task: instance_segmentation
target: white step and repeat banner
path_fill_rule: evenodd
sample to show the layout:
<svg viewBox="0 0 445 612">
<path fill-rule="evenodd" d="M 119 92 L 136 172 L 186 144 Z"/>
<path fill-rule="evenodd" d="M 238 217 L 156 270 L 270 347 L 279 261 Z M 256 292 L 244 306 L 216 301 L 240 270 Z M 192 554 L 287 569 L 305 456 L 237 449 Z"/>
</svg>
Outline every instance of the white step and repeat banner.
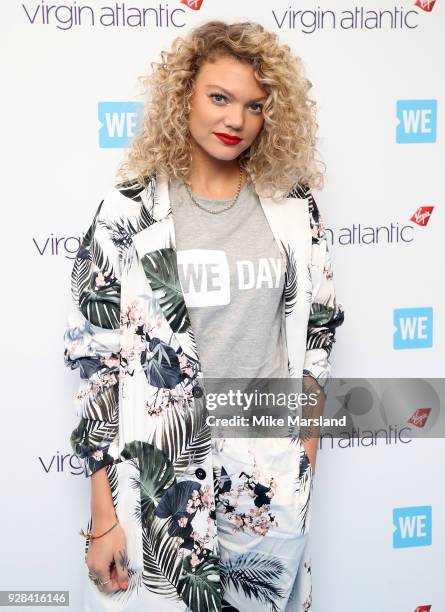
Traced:
<svg viewBox="0 0 445 612">
<path fill-rule="evenodd" d="M 78 422 L 72 407 L 78 376 L 64 367 L 62 341 L 69 301 L 69 275 L 80 240 L 114 176 L 135 128 L 135 113 L 141 100 L 137 77 L 149 71 L 149 64 L 178 36 L 209 19 L 259 21 L 303 58 L 318 106 L 319 150 L 328 170 L 325 190 L 314 194 L 324 214 L 331 242 L 338 299 L 345 306 L 345 320 L 333 351 L 333 376 L 347 378 L 345 394 L 356 377 L 443 377 L 444 370 L 443 172 L 445 159 L 443 106 L 445 90 L 443 75 L 445 8 L 443 0 L 393 3 L 386 0 L 357 4 L 343 0 L 274 0 L 116 1 L 5 0 L 1 4 L 2 77 L 3 231 L 2 433 L 1 590 L 69 589 L 71 610 L 82 610 L 81 587 L 86 571 L 79 528 L 87 526 L 90 486 L 70 448 L 69 435 Z M 386 439 L 324 444 L 318 453 L 312 517 L 313 612 L 445 611 L 445 591 L 442 574 L 445 559 L 444 440 L 416 439 L 407 445 L 391 434 Z M 417 427 L 424 425 L 428 406 L 418 405 Z"/>
</svg>

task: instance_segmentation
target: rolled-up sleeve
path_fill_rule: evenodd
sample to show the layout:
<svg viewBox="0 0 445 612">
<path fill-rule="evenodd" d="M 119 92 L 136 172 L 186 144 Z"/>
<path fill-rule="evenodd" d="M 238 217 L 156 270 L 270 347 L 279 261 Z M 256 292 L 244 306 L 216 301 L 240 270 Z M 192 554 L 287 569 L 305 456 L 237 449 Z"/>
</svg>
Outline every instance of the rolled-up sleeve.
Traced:
<svg viewBox="0 0 445 612">
<path fill-rule="evenodd" d="M 67 367 L 79 373 L 79 384 L 74 400 L 75 413 L 81 419 L 69 438 L 74 452 L 82 462 L 85 476 L 89 477 L 98 470 L 114 462 L 117 452 L 116 440 L 119 428 L 119 375 L 120 353 L 120 305 L 121 289 L 118 248 L 114 243 L 104 213 L 105 199 L 100 204 L 78 250 L 71 272 L 71 302 L 64 334 L 64 362 Z"/>
<path fill-rule="evenodd" d="M 344 321 L 344 307 L 337 301 L 334 283 L 330 251 L 323 219 L 312 195 L 309 190 L 308 195 L 310 219 L 312 234 L 312 244 L 310 270 L 311 271 L 312 291 L 311 305 L 307 331 L 307 340 L 303 376 L 312 376 L 324 389 L 331 374 L 331 353 L 337 329 Z"/>
</svg>

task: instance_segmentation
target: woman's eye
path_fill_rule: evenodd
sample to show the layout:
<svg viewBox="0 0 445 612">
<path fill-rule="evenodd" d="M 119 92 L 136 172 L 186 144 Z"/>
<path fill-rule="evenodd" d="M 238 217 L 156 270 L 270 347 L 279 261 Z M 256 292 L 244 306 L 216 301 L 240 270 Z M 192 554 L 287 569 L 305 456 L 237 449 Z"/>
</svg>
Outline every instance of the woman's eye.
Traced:
<svg viewBox="0 0 445 612">
<path fill-rule="evenodd" d="M 226 96 L 222 95 L 224 94 L 217 93 L 213 93 L 215 94 L 210 94 L 211 98 L 219 98 L 217 97 L 221 98 L 226 99 Z M 218 100 L 215 101 L 218 102 Z"/>
<path fill-rule="evenodd" d="M 214 101 L 217 104 L 221 105 L 221 104 L 224 100 L 227 101 L 227 96 L 221 93 L 213 93 L 209 95 Z M 253 107 L 257 107 L 254 110 L 255 114 L 260 114 L 262 111 L 263 105 L 259 103 L 254 103 L 250 106 Z M 218 98 L 220 99 L 215 99 Z"/>
</svg>

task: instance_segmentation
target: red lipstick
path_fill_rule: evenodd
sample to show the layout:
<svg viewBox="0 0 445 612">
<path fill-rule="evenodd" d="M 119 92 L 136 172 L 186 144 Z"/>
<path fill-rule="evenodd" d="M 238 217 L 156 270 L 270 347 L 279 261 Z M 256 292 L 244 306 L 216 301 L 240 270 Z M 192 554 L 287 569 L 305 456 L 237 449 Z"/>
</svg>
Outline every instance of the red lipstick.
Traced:
<svg viewBox="0 0 445 612">
<path fill-rule="evenodd" d="M 241 138 L 224 133 L 214 133 L 224 144 L 235 145 L 233 144 L 238 144 L 242 140 Z"/>
</svg>

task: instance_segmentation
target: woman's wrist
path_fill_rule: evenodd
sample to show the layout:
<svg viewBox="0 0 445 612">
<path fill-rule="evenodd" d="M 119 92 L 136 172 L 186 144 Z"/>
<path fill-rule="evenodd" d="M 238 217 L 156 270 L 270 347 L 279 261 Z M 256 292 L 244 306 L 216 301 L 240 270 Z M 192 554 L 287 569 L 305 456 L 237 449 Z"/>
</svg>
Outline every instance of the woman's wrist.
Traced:
<svg viewBox="0 0 445 612">
<path fill-rule="evenodd" d="M 111 516 L 95 518 L 93 516 L 92 521 L 91 532 L 96 536 L 108 531 L 118 520 L 117 515 L 115 514 Z"/>
<path fill-rule="evenodd" d="M 92 519 L 93 525 L 97 526 L 101 526 L 114 523 L 116 519 L 116 514 L 113 507 L 113 510 L 105 512 L 92 512 Z"/>
<path fill-rule="evenodd" d="M 94 526 L 94 522 L 92 528 L 89 532 L 85 532 L 82 528 L 79 533 L 91 541 L 102 538 L 104 536 L 105 536 L 115 528 L 119 524 L 119 520 L 116 514 L 114 521 L 111 526 L 109 526 L 105 529 L 99 526 Z"/>
<path fill-rule="evenodd" d="M 97 525 L 101 525 L 111 524 L 114 522 L 116 515 L 107 475 L 105 470 L 100 470 L 92 476 L 91 503 L 91 513 L 93 522 Z"/>
</svg>

